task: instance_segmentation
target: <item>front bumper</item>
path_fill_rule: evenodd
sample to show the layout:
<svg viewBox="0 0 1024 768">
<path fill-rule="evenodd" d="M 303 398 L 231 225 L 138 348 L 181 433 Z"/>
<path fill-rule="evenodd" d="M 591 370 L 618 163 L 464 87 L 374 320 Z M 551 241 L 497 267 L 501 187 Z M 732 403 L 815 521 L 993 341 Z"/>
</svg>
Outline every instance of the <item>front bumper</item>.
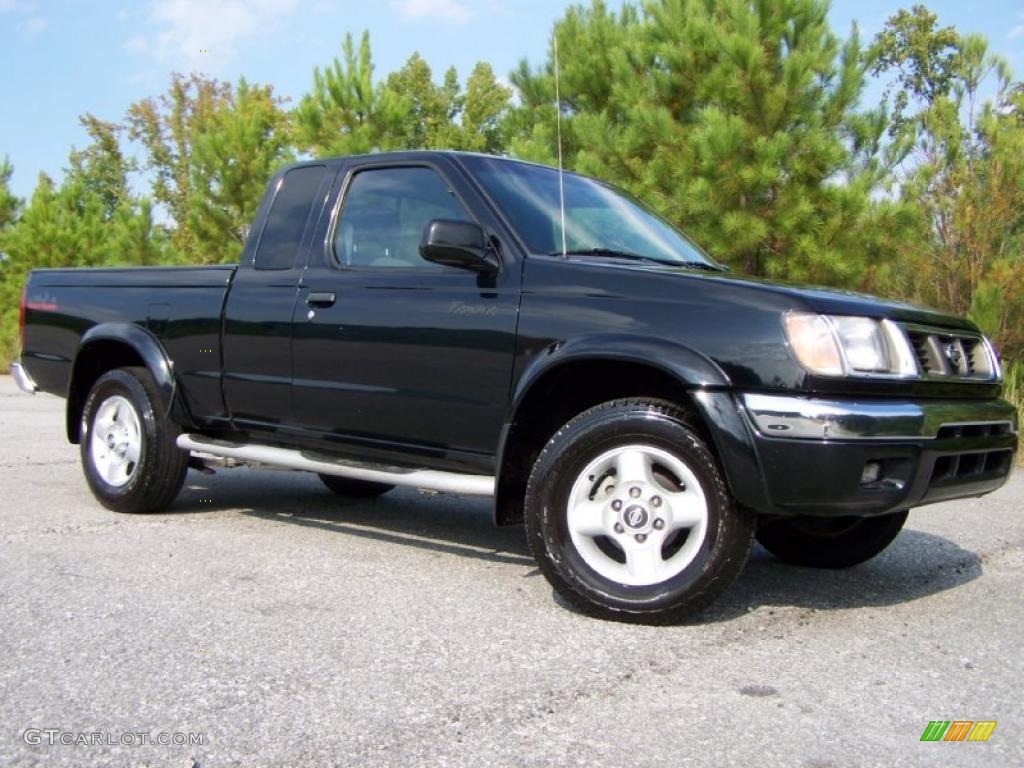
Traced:
<svg viewBox="0 0 1024 768">
<path fill-rule="evenodd" d="M 38 389 L 37 385 L 24 367 L 20 361 L 16 361 L 11 364 L 11 374 L 20 389 L 30 394 L 35 394 Z"/>
<path fill-rule="evenodd" d="M 848 401 L 755 394 L 745 394 L 738 399 L 750 429 L 773 508 L 760 511 L 778 514 L 863 515 L 883 514 L 948 499 L 981 495 L 998 489 L 1009 476 L 1018 442 L 1016 408 L 1001 400 L 967 401 Z"/>
</svg>

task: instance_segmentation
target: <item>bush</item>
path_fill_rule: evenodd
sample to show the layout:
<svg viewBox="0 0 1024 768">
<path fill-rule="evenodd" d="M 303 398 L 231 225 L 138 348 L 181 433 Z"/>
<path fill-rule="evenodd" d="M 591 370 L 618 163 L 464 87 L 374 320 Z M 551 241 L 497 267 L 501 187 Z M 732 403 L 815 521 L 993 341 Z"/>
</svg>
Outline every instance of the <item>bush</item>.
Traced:
<svg viewBox="0 0 1024 768">
<path fill-rule="evenodd" d="M 1018 361 L 1008 365 L 1005 371 L 1004 397 L 1018 408 L 1018 424 L 1024 424 L 1024 361 Z M 1018 452 L 1018 463 L 1024 466 L 1024 452 Z"/>
</svg>

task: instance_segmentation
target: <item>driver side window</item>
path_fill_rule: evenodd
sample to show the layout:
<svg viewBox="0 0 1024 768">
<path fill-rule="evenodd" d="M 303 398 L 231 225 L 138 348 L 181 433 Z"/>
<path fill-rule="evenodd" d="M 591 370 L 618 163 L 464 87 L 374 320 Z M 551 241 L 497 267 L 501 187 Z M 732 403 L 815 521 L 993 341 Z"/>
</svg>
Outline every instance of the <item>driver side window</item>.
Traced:
<svg viewBox="0 0 1024 768">
<path fill-rule="evenodd" d="M 366 169 L 357 173 L 350 183 L 335 232 L 333 247 L 338 264 L 354 267 L 441 270 L 446 268 L 424 260 L 419 253 L 419 245 L 426 225 L 433 219 L 472 221 L 470 216 L 440 176 L 433 169 L 424 167 Z"/>
</svg>

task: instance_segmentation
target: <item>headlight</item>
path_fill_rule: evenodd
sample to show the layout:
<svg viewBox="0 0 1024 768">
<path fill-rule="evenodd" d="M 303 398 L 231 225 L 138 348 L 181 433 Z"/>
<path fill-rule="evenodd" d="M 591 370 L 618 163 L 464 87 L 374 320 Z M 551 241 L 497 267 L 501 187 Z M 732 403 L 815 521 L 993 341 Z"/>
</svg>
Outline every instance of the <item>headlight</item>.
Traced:
<svg viewBox="0 0 1024 768">
<path fill-rule="evenodd" d="M 832 323 L 850 369 L 861 372 L 876 373 L 892 372 L 890 358 L 880 323 L 869 318 L 853 317 L 833 317 Z"/>
<path fill-rule="evenodd" d="M 822 376 L 866 375 L 917 376 L 917 368 L 913 352 L 906 337 L 895 324 L 886 320 L 879 321 L 871 318 L 844 316 L 830 316 L 799 312 L 789 312 L 784 315 L 783 324 L 791 349 L 798 362 L 809 371 Z"/>
</svg>

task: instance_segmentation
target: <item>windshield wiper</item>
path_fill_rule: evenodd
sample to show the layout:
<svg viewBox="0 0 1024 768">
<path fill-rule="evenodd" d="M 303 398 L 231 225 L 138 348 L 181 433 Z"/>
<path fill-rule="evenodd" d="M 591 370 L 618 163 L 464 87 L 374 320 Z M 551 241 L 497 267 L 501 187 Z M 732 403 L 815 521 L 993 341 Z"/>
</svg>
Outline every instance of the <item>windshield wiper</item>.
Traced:
<svg viewBox="0 0 1024 768">
<path fill-rule="evenodd" d="M 710 271 L 723 272 L 728 271 L 728 268 L 722 265 L 714 264 L 708 262 L 698 261 L 687 261 L 678 263 L 678 266 L 693 269 L 700 269 Z"/>
<path fill-rule="evenodd" d="M 595 256 L 599 257 L 606 256 L 653 263 L 665 265 L 674 265 L 680 262 L 676 262 L 647 256 L 623 250 L 607 248 L 592 248 L 588 249 L 568 250 L 564 255 L 570 256 Z M 562 256 L 563 251 L 556 251 L 548 254 L 550 256 Z"/>
<path fill-rule="evenodd" d="M 677 261 L 652 257 L 624 250 L 608 248 L 593 248 L 589 249 L 568 250 L 565 255 L 570 256 L 595 256 L 600 257 L 605 256 L 665 265 L 696 269 L 703 269 L 711 271 L 724 271 L 723 267 L 700 261 Z M 563 255 L 562 251 L 556 251 L 548 254 L 550 256 L 559 256 Z"/>
</svg>

